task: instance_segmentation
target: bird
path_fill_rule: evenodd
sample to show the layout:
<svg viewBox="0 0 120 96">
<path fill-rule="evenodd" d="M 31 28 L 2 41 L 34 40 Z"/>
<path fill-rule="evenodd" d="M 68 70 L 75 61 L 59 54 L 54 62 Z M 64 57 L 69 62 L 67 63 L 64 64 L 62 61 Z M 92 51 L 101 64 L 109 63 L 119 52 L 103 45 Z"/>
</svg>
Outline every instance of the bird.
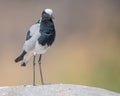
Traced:
<svg viewBox="0 0 120 96">
<path fill-rule="evenodd" d="M 21 67 L 22 66 L 26 66 L 27 63 L 32 56 L 33 58 L 33 86 L 37 85 L 35 83 L 35 74 L 36 56 L 39 55 L 38 64 L 39 64 L 40 76 L 42 86 L 44 83 L 45 85 L 43 78 L 41 65 L 41 61 L 43 54 L 45 54 L 50 47 L 53 43 L 55 41 L 56 33 L 54 22 L 53 10 L 49 8 L 47 8 L 43 10 L 41 14 L 41 18 L 34 24 L 30 27 L 26 35 L 26 37 L 25 41 L 23 45 L 22 53 L 15 59 L 16 64 L 17 63 L 21 61 L 22 61 Z M 29 54 L 30 52 L 31 54 L 32 55 L 28 58 L 24 57 Z"/>
</svg>

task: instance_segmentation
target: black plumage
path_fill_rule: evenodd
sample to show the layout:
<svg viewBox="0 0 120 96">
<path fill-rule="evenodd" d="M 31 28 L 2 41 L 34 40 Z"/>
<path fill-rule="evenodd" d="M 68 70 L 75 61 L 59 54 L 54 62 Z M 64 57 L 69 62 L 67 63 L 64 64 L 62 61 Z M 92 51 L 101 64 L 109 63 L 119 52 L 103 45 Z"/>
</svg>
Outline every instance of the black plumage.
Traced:
<svg viewBox="0 0 120 96">
<path fill-rule="evenodd" d="M 16 63 L 22 60 L 23 60 L 24 56 L 27 52 L 23 51 L 21 55 L 16 58 L 15 61 Z"/>
<path fill-rule="evenodd" d="M 55 31 L 55 29 L 54 24 L 52 20 L 53 19 L 48 19 L 50 20 L 41 20 L 40 31 L 41 35 L 38 39 L 39 44 L 43 45 L 43 46 L 47 44 L 49 46 L 53 44 L 51 43 L 53 43 L 55 39 L 55 34 L 56 36 Z"/>
<path fill-rule="evenodd" d="M 26 36 L 26 40 L 28 40 L 33 36 L 30 35 L 30 31 L 28 31 Z"/>
</svg>

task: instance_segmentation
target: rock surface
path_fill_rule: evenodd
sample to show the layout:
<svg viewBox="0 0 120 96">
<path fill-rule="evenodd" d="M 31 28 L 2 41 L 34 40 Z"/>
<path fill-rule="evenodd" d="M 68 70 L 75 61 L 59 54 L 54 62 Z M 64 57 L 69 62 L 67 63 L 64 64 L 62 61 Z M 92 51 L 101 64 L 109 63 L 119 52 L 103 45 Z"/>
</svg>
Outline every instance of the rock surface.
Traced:
<svg viewBox="0 0 120 96">
<path fill-rule="evenodd" d="M 13 86 L 0 87 L 0 96 L 120 96 L 120 94 L 118 93 L 113 92 L 108 90 L 98 88 L 85 86 L 80 85 L 64 84 L 54 84 L 52 85 L 44 85 L 34 86 L 30 85 L 24 86 Z"/>
</svg>

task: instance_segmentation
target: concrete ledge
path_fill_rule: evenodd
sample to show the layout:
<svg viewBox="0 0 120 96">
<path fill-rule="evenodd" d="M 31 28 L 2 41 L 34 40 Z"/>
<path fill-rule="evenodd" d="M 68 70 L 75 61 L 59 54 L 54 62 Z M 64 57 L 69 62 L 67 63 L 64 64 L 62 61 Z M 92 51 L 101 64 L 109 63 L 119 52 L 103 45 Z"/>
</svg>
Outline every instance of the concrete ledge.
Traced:
<svg viewBox="0 0 120 96">
<path fill-rule="evenodd" d="M 80 85 L 64 84 L 54 84 L 52 85 L 44 85 L 34 86 L 30 85 L 24 86 L 12 86 L 0 87 L 0 96 L 120 96 L 120 94 L 118 93 L 117 93 L 107 90 L 99 88 L 84 86 Z"/>
</svg>

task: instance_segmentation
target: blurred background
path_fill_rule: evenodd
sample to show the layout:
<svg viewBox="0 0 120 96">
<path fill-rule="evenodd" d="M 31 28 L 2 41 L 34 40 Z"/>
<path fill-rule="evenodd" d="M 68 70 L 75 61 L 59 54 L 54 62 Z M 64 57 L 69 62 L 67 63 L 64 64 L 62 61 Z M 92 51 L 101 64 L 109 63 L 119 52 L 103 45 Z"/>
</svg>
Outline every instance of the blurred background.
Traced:
<svg viewBox="0 0 120 96">
<path fill-rule="evenodd" d="M 26 33 L 31 25 L 35 23 L 41 16 L 41 12 L 46 8 L 50 8 L 54 10 L 54 13 L 56 29 L 57 34 L 55 42 L 53 45 L 43 57 L 42 65 L 43 69 L 44 79 L 46 83 L 54 84 L 58 83 L 73 84 L 78 84 L 103 88 L 111 90 L 116 92 L 120 92 L 120 0 L 0 0 L 0 86 L 8 86 L 23 85 L 32 84 L 32 61 L 31 59 L 26 67 L 21 67 L 19 63 L 15 64 L 14 59 L 21 53 L 23 44 L 24 42 Z M 37 71 L 36 76 L 36 83 L 40 85 L 39 76 L 39 69 L 37 63 L 36 67 Z"/>
</svg>

